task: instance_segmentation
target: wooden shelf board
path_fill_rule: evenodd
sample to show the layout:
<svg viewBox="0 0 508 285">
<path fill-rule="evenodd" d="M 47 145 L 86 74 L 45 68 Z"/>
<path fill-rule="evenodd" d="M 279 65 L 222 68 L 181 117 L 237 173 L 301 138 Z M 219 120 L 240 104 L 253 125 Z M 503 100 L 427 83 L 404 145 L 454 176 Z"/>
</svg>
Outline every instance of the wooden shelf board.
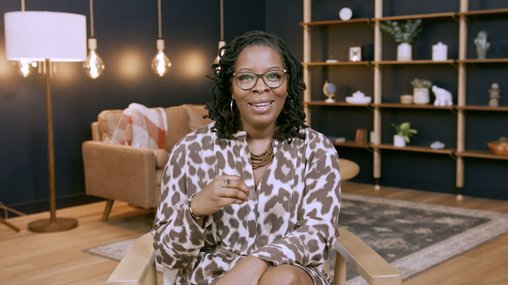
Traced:
<svg viewBox="0 0 508 285">
<path fill-rule="evenodd" d="M 372 146 L 371 145 L 367 143 L 357 143 L 354 141 L 346 141 L 342 142 L 333 142 L 334 146 L 346 147 L 355 148 L 363 148 L 367 149 Z"/>
<path fill-rule="evenodd" d="M 352 18 L 354 19 L 346 20 L 325 20 L 319 21 L 305 22 L 301 22 L 300 25 L 304 27 L 317 26 L 341 25 L 345 24 L 364 23 L 369 23 L 371 22 L 371 18 Z"/>
<path fill-rule="evenodd" d="M 429 147 L 423 146 L 413 146 L 397 147 L 391 144 L 379 144 L 377 145 L 373 145 L 372 147 L 374 148 L 392 150 L 404 151 L 417 152 L 426 153 L 443 154 L 450 155 L 450 156 L 454 154 L 454 149 L 433 149 Z"/>
<path fill-rule="evenodd" d="M 508 160 L 508 156 L 506 156 L 496 155 L 486 151 L 470 150 L 466 151 L 460 152 L 455 152 L 456 156 L 462 157 L 477 158 L 491 159 L 504 160 Z"/>
<path fill-rule="evenodd" d="M 508 62 L 508 58 L 488 58 L 486 59 L 469 59 L 457 60 L 458 63 L 506 63 Z"/>
<path fill-rule="evenodd" d="M 473 105 L 470 105 L 466 106 L 457 106 L 458 111 L 459 110 L 472 111 L 494 111 L 494 112 L 498 111 L 504 112 L 508 111 L 508 106 L 491 107 L 487 106 Z"/>
<path fill-rule="evenodd" d="M 308 106 L 332 106 L 351 107 L 369 107 L 372 105 L 370 104 L 353 104 L 345 102 L 339 102 L 329 103 L 322 101 L 305 101 L 304 104 Z"/>
<path fill-rule="evenodd" d="M 417 60 L 405 61 L 391 60 L 373 61 L 372 64 L 387 65 L 405 65 L 424 64 L 449 64 L 453 65 L 457 61 L 455 60 L 451 60 L 437 61 L 431 60 L 425 59 L 427 60 Z"/>
<path fill-rule="evenodd" d="M 382 103 L 378 104 L 373 104 L 374 107 L 385 108 L 390 108 L 411 109 L 423 109 L 444 110 L 452 110 L 455 108 L 452 106 L 435 106 L 431 104 L 421 104 L 423 105 L 415 104 L 410 104 L 390 103 Z"/>
<path fill-rule="evenodd" d="M 488 15 L 499 14 L 508 13 L 508 8 L 502 8 L 498 9 L 490 9 L 478 10 L 474 10 L 463 12 L 459 12 L 458 15 L 472 15 L 470 16 L 479 15 Z"/>
<path fill-rule="evenodd" d="M 302 64 L 305 66 L 311 67 L 314 66 L 335 66 L 354 65 L 368 65 L 371 63 L 368 61 L 339 61 L 337 62 L 303 62 Z"/>
<path fill-rule="evenodd" d="M 442 13 L 437 13 L 419 14 L 409 15 L 393 16 L 389 16 L 378 18 L 373 18 L 372 21 L 377 21 L 398 20 L 418 19 L 431 18 L 452 18 L 456 17 L 457 13 L 455 12 L 440 12 Z"/>
</svg>

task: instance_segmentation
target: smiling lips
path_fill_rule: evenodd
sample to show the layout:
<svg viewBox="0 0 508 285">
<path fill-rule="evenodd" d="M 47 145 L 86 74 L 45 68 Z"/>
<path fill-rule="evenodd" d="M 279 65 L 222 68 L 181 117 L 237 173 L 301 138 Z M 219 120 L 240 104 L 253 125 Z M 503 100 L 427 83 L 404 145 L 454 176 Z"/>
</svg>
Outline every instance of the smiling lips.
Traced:
<svg viewBox="0 0 508 285">
<path fill-rule="evenodd" d="M 267 102 L 263 102 L 253 103 L 249 103 L 249 104 L 253 109 L 254 111 L 259 112 L 264 112 L 268 111 L 268 110 L 274 101 L 271 101 Z"/>
</svg>

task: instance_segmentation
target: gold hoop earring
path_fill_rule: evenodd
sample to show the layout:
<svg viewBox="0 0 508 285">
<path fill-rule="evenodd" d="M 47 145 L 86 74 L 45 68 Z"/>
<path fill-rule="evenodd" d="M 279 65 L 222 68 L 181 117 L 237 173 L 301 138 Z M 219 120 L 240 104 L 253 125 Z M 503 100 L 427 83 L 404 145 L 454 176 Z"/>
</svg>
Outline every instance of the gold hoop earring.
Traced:
<svg viewBox="0 0 508 285">
<path fill-rule="evenodd" d="M 232 113 L 234 113 L 233 104 L 234 100 L 232 99 L 230 102 L 230 109 Z"/>
</svg>

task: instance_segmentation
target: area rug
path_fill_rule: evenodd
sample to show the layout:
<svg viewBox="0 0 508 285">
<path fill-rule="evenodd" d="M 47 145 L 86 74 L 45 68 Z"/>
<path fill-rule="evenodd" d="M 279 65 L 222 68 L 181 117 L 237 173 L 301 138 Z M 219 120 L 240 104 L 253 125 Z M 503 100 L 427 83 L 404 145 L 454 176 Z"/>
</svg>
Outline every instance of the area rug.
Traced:
<svg viewBox="0 0 508 285">
<path fill-rule="evenodd" d="M 508 231 L 508 215 L 494 212 L 467 209 L 380 198 L 343 193 L 340 220 L 341 227 L 349 229 L 374 249 L 389 262 L 399 269 L 405 279 L 475 247 Z M 126 240 L 91 248 L 84 251 L 115 260 L 120 260 L 124 255 L 128 247 L 132 244 L 132 240 Z M 348 285 L 367 284 L 353 272 L 348 272 Z"/>
</svg>

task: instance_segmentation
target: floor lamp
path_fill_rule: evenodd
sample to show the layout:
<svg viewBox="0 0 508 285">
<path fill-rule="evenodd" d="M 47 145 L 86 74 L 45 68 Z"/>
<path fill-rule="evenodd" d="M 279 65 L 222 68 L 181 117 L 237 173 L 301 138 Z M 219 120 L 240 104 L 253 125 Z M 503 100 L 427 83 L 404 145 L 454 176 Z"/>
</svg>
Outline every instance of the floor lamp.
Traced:
<svg viewBox="0 0 508 285">
<path fill-rule="evenodd" d="M 28 226 L 29 230 L 35 232 L 55 232 L 68 230 L 77 227 L 78 221 L 72 218 L 56 218 L 56 211 L 54 148 L 54 136 L 53 115 L 51 93 L 51 62 L 83 62 L 86 57 L 86 19 L 84 15 L 56 12 L 23 11 L 19 12 L 9 12 L 4 15 L 5 29 L 6 59 L 15 61 L 20 60 L 43 61 L 45 73 L 48 157 L 48 174 L 50 213 L 50 218 L 31 222 Z"/>
</svg>

